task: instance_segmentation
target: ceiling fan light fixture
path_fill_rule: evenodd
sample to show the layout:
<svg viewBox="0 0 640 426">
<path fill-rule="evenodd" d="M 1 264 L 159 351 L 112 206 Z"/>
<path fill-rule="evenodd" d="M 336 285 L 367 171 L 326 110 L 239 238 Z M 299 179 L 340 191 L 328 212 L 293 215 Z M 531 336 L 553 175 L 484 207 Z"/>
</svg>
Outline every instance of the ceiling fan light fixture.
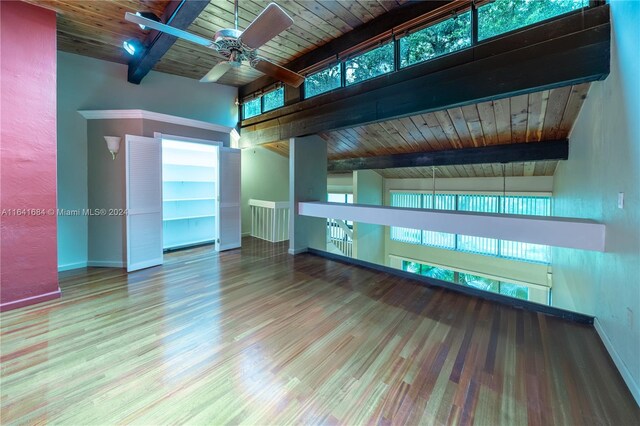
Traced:
<svg viewBox="0 0 640 426">
<path fill-rule="evenodd" d="M 131 40 L 125 40 L 123 43 L 123 47 L 126 52 L 130 55 L 135 56 L 137 52 L 141 49 L 142 45 L 141 44 L 138 40 L 134 39 L 129 39 Z"/>
<path fill-rule="evenodd" d="M 144 11 L 141 12 L 139 11 L 134 15 L 152 20 L 156 22 L 161 22 L 160 18 L 152 12 Z M 146 30 L 147 28 L 146 26 L 142 24 L 138 24 L 139 26 L 142 30 Z"/>
</svg>

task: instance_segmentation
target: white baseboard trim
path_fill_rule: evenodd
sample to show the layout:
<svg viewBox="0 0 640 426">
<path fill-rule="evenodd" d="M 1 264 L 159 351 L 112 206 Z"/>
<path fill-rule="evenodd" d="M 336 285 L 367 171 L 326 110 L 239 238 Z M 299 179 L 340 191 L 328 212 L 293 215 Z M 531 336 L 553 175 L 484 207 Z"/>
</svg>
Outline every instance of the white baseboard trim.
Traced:
<svg viewBox="0 0 640 426">
<path fill-rule="evenodd" d="M 288 254 L 293 255 L 295 255 L 307 252 L 308 250 L 309 249 L 305 247 L 305 248 L 294 249 L 290 248 L 288 250 Z"/>
<path fill-rule="evenodd" d="M 640 405 L 640 386 L 634 379 L 629 370 L 615 349 L 611 341 L 606 334 L 597 317 L 594 321 L 594 326 L 601 340 L 606 348 L 633 396 L 639 407 Z"/>
<path fill-rule="evenodd" d="M 125 267 L 124 262 L 112 261 L 94 261 L 90 260 L 87 262 L 87 266 L 92 267 L 106 267 L 117 268 L 121 268 Z"/>
<path fill-rule="evenodd" d="M 58 272 L 61 272 L 76 269 L 83 268 L 87 267 L 87 263 L 86 261 L 84 262 L 79 262 L 71 263 L 63 265 L 58 265 Z"/>
<path fill-rule="evenodd" d="M 243 237 L 251 236 L 251 232 L 249 231 L 250 232 L 245 232 L 240 235 Z"/>
</svg>

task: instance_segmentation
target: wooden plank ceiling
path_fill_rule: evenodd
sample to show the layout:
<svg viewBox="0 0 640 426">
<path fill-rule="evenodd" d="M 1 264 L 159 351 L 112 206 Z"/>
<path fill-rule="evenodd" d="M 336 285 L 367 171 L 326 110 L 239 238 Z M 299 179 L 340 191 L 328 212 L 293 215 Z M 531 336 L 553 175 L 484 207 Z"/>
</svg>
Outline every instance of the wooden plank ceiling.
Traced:
<svg viewBox="0 0 640 426">
<path fill-rule="evenodd" d="M 590 83 L 585 83 L 461 107 L 356 127 L 321 133 L 321 137 L 328 142 L 328 160 L 468 148 L 502 144 L 529 142 L 533 143 L 541 141 L 567 138 L 589 89 Z M 503 176 L 500 164 L 485 165 L 440 167 L 437 176 L 446 177 Z M 557 161 L 545 161 L 533 163 L 516 163 L 507 166 L 507 176 L 553 175 Z M 380 173 L 386 177 L 431 177 L 431 168 L 404 168 L 388 170 Z M 288 141 L 280 141 L 263 146 L 277 153 L 288 156 Z"/>
<path fill-rule="evenodd" d="M 160 17 L 169 0 L 114 0 L 106 1 L 50 0 L 25 0 L 55 10 L 58 14 L 58 46 L 59 50 L 126 64 L 129 58 L 122 48 L 122 41 L 133 38 L 143 40 L 146 34 L 136 25 L 124 21 L 124 12 L 151 11 Z M 347 2 L 332 0 L 277 0 L 278 4 L 294 19 L 294 25 L 261 48 L 259 54 L 276 63 L 285 64 L 366 22 L 406 2 L 408 0 L 352 0 Z M 154 68 L 154 70 L 197 79 L 205 75 L 217 62 L 209 49 L 179 40 L 174 45 Z M 216 0 L 211 2 L 187 30 L 211 39 L 218 29 L 234 27 L 234 0 Z M 239 0 L 239 28 L 243 29 L 273 0 Z M 263 75 L 248 66 L 228 72 L 219 83 L 240 86 L 248 83 Z"/>
</svg>

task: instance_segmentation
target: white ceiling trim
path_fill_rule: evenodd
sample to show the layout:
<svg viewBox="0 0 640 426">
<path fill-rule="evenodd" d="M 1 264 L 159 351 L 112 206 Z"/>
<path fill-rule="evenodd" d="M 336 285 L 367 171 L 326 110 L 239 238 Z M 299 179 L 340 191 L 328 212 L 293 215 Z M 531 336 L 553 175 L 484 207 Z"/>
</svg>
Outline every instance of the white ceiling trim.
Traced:
<svg viewBox="0 0 640 426">
<path fill-rule="evenodd" d="M 101 119 L 144 119 L 197 128 L 230 134 L 235 128 L 192 119 L 166 114 L 137 109 L 124 109 L 122 110 L 79 110 L 78 113 L 88 120 Z"/>
</svg>

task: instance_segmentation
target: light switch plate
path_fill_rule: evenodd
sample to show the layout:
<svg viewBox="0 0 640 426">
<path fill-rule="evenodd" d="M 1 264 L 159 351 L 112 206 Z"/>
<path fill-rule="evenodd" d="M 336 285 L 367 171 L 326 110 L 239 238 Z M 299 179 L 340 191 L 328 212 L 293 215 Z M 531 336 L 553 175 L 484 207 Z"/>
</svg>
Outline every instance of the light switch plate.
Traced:
<svg viewBox="0 0 640 426">
<path fill-rule="evenodd" d="M 618 195 L 617 206 L 619 209 L 623 209 L 624 207 L 624 194 L 623 192 L 619 192 Z"/>
</svg>

